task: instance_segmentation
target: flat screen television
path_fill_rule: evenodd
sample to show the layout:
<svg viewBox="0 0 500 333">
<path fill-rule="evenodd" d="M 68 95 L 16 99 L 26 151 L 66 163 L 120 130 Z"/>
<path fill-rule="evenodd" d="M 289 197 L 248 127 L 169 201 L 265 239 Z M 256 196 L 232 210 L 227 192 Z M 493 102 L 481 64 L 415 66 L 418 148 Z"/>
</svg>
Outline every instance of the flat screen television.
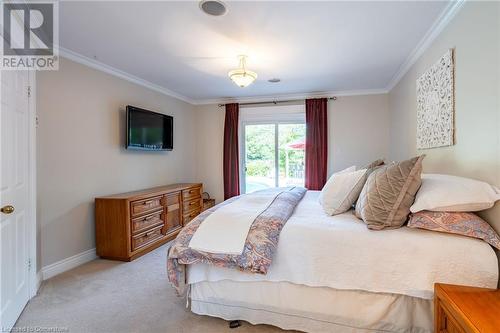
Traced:
<svg viewBox="0 0 500 333">
<path fill-rule="evenodd" d="M 127 126 L 126 127 L 126 149 L 152 150 L 173 150 L 173 117 L 128 105 L 126 109 Z"/>
</svg>

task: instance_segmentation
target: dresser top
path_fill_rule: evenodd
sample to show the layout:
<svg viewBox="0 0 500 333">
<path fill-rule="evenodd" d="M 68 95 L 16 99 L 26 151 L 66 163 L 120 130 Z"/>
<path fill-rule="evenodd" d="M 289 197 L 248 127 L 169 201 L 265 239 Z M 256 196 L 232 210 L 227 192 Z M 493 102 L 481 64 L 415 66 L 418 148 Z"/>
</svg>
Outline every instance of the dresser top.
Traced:
<svg viewBox="0 0 500 333">
<path fill-rule="evenodd" d="M 203 185 L 200 183 L 179 183 L 175 184 L 172 184 L 161 186 L 145 189 L 123 193 L 100 197 L 96 198 L 96 200 L 109 199 L 139 199 L 143 197 L 149 197 L 157 195 L 161 195 L 167 192 L 172 192 L 181 191 L 189 188 L 196 187 L 200 187 Z"/>
<path fill-rule="evenodd" d="M 435 289 L 437 297 L 446 302 L 467 321 L 469 326 L 474 327 L 477 332 L 499 332 L 500 324 L 500 290 L 496 289 L 489 289 L 472 287 L 441 284 L 436 284 Z"/>
</svg>

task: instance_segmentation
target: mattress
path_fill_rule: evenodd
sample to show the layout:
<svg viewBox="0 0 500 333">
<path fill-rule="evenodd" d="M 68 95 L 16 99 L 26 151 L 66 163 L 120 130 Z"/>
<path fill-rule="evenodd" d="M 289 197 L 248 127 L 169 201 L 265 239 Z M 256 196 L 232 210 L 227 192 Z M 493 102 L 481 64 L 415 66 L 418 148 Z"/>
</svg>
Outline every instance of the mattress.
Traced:
<svg viewBox="0 0 500 333">
<path fill-rule="evenodd" d="M 432 300 L 434 282 L 467 285 L 490 288 L 496 288 L 498 280 L 498 261 L 493 249 L 484 241 L 467 237 L 404 227 L 392 230 L 373 231 L 366 228 L 365 224 L 350 212 L 334 216 L 325 215 L 318 201 L 319 191 L 308 191 L 282 230 L 272 265 L 266 275 L 245 273 L 235 270 L 203 264 L 188 265 L 187 278 L 188 285 L 203 282 L 233 281 L 238 282 L 284 282 L 312 287 L 327 287 L 340 290 L 356 290 L 377 293 L 396 294 Z"/>
</svg>

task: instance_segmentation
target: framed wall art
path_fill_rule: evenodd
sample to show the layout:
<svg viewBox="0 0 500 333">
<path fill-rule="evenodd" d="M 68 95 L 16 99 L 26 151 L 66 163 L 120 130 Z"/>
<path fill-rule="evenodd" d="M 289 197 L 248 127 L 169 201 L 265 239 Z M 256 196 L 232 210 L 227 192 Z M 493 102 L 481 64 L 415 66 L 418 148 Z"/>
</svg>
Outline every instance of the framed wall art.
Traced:
<svg viewBox="0 0 500 333">
<path fill-rule="evenodd" d="M 449 49 L 444 55 L 421 76 L 416 80 L 417 110 L 417 149 L 425 149 L 446 146 L 454 145 L 454 114 L 455 110 L 454 71 L 454 54 L 453 49 Z"/>
</svg>

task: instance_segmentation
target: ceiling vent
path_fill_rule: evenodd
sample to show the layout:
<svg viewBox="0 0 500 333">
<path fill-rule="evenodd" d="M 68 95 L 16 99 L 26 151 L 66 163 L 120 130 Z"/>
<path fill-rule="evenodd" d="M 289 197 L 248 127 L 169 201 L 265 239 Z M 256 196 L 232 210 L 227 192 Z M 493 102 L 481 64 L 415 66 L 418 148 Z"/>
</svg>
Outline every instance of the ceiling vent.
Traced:
<svg viewBox="0 0 500 333">
<path fill-rule="evenodd" d="M 202 11 L 207 14 L 211 16 L 221 16 L 226 14 L 227 13 L 227 9 L 225 4 L 221 1 L 215 0 L 202 0 L 204 1 L 200 1 L 199 6 Z"/>
</svg>

